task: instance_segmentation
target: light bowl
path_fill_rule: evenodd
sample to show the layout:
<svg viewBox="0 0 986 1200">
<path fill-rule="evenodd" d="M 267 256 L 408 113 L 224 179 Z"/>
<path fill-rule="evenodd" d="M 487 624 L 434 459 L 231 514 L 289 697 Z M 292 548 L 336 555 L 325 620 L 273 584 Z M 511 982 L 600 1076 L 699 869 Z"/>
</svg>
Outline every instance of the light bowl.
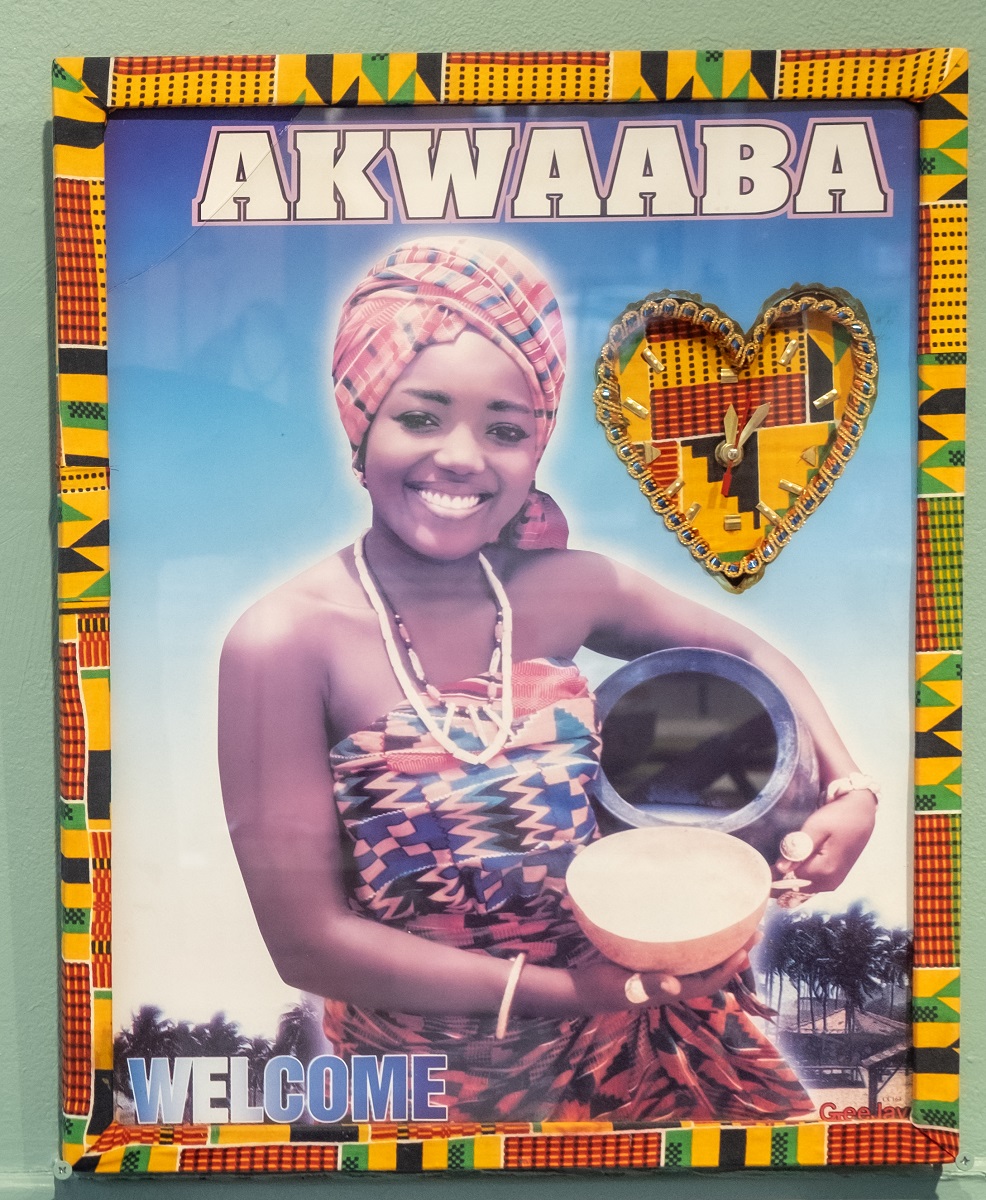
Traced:
<svg viewBox="0 0 986 1200">
<path fill-rule="evenodd" d="M 586 847 L 570 864 L 565 881 L 576 918 L 589 940 L 610 960 L 633 971 L 657 971 L 680 975 L 704 971 L 723 962 L 748 942 L 756 930 L 770 897 L 771 869 L 760 853 L 730 834 L 699 827 L 661 826 L 634 829 L 604 837 Z"/>
</svg>

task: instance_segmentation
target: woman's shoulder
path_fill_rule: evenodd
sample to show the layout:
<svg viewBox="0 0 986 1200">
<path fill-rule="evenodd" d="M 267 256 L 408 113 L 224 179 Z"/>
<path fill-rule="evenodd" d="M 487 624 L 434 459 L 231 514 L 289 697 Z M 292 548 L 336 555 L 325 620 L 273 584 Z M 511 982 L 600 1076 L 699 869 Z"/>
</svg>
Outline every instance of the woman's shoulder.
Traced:
<svg viewBox="0 0 986 1200">
<path fill-rule="evenodd" d="M 351 546 L 317 562 L 261 596 L 245 610 L 232 627 L 225 641 L 224 654 L 274 657 L 296 647 L 312 645 L 325 648 L 356 627 L 365 624 L 367 616 L 365 601 L 353 571 Z"/>
<path fill-rule="evenodd" d="M 569 591 L 574 586 L 595 590 L 614 578 L 619 566 L 604 555 L 593 551 L 572 549 L 521 550 L 511 547 L 494 547 L 488 555 L 494 568 L 505 582 L 520 586 L 546 587 L 550 589 L 557 586 Z"/>
</svg>

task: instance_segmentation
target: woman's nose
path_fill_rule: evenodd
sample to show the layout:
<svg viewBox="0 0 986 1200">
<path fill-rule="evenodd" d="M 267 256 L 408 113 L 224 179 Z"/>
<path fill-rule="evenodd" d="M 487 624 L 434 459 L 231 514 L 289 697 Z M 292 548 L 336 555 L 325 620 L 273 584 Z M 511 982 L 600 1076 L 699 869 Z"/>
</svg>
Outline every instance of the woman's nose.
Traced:
<svg viewBox="0 0 986 1200">
<path fill-rule="evenodd" d="M 450 428 L 434 454 L 434 462 L 441 468 L 461 474 L 481 472 L 485 466 L 485 459 L 482 447 L 474 432 L 468 424 L 460 423 Z"/>
</svg>

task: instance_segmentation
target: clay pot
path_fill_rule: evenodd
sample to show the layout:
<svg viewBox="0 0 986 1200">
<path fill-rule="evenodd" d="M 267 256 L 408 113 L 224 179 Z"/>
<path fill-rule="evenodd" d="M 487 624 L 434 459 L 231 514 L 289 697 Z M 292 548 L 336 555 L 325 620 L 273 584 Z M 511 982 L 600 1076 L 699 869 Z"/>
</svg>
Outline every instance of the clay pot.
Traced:
<svg viewBox="0 0 986 1200">
<path fill-rule="evenodd" d="M 638 827 L 697 826 L 729 833 L 753 845 L 772 863 L 777 857 L 783 835 L 800 828 L 819 802 L 819 777 L 814 744 L 788 697 L 761 671 L 745 660 L 723 652 L 699 648 L 683 647 L 647 654 L 620 667 L 595 690 L 603 737 L 602 769 L 597 789 L 598 814 L 603 832 Z"/>
<path fill-rule="evenodd" d="M 743 841 L 722 832 L 696 827 L 663 826 L 635 829 L 604 837 L 589 845 L 572 861 L 565 880 L 576 918 L 588 938 L 610 960 L 633 971 L 660 971 L 680 975 L 704 971 L 721 963 L 747 943 L 756 930 L 770 897 L 771 871 L 763 856 Z"/>
</svg>

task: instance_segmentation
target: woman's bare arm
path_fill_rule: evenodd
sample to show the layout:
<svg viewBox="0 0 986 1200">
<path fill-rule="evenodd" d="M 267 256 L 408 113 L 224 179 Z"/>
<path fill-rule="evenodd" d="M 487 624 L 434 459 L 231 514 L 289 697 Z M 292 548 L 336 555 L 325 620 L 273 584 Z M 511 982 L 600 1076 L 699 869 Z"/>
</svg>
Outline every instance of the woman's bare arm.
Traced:
<svg viewBox="0 0 986 1200">
<path fill-rule="evenodd" d="M 326 727 L 328 674 L 321 622 L 298 620 L 275 603 L 262 602 L 240 620 L 225 642 L 220 668 L 219 759 L 224 803 L 232 841 L 259 927 L 280 975 L 290 986 L 375 1009 L 428 1013 L 496 1014 L 511 966 L 507 960 L 433 943 L 359 916 L 349 908 L 344 890 L 344 865 L 333 798 Z M 578 971 L 528 965 L 521 977 L 514 1006 L 517 1013 L 561 1017 L 628 1008 L 624 987 L 628 972 L 607 963 Z M 647 982 L 657 1004 L 717 990 L 738 967 L 732 959 L 719 972 L 680 981 L 654 977 Z"/>
<path fill-rule="evenodd" d="M 629 568 L 593 555 L 595 561 L 588 577 L 593 580 L 594 625 L 586 643 L 591 648 L 617 657 L 632 658 L 654 650 L 677 646 L 692 646 L 729 652 L 754 664 L 778 686 L 798 713 L 814 741 L 823 789 L 831 782 L 859 770 L 813 687 L 790 659 L 743 624 L 685 598 Z M 815 890 L 831 890 L 843 881 L 872 833 L 877 799 L 870 791 L 859 790 L 820 808 L 806 820 L 804 827 L 816 846 L 813 856 L 798 867 L 798 875 L 809 880 Z M 779 871 L 789 865 L 779 860 Z"/>
<path fill-rule="evenodd" d="M 317 645 L 319 622 L 296 621 L 264 601 L 242 618 L 226 640 L 220 664 L 219 761 L 224 803 L 232 841 L 259 927 L 280 975 L 291 986 L 367 1006 L 418 1011 L 494 1012 L 502 994 L 508 965 L 486 956 L 471 961 L 460 952 L 424 943 L 357 915 L 349 908 L 344 891 L 344 866 L 333 797 L 326 719 L 328 704 L 325 647 Z M 438 978 L 448 985 L 436 989 Z"/>
</svg>

